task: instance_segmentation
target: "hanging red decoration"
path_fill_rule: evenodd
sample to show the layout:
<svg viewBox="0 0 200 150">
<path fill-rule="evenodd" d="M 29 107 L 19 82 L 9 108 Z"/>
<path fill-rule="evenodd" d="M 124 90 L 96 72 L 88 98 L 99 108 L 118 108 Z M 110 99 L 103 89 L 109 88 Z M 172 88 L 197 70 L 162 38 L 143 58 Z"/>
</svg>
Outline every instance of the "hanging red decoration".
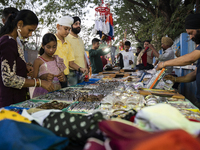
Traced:
<svg viewBox="0 0 200 150">
<path fill-rule="evenodd" d="M 103 7 L 104 2 L 103 1 L 103 0 L 102 1 L 102 4 L 100 6 L 95 8 L 95 11 L 101 15 L 106 15 L 111 14 L 110 11 L 110 9 L 106 6 L 107 7 Z"/>
</svg>

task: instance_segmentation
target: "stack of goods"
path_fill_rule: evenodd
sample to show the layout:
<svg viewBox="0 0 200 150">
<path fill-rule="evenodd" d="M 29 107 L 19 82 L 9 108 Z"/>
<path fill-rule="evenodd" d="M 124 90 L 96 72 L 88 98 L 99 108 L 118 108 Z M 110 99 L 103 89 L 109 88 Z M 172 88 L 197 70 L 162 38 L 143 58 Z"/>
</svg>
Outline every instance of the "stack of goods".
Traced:
<svg viewBox="0 0 200 150">
<path fill-rule="evenodd" d="M 65 102 L 51 101 L 53 102 L 43 104 L 37 107 L 37 108 L 44 109 L 57 109 L 61 110 L 68 107 L 70 104 L 64 103 Z"/>
<path fill-rule="evenodd" d="M 64 111 L 73 112 L 82 112 L 80 113 L 86 112 L 93 111 L 97 109 L 100 105 L 100 102 L 77 102 L 73 103 L 67 110 Z"/>
</svg>

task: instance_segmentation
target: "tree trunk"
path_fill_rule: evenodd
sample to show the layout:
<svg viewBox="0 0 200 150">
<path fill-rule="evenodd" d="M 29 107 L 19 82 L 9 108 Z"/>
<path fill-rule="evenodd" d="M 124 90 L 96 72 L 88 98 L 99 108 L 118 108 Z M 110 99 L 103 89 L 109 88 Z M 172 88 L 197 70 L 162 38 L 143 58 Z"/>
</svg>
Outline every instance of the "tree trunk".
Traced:
<svg viewBox="0 0 200 150">
<path fill-rule="evenodd" d="M 166 20 L 166 22 L 170 22 L 170 19 L 172 15 L 172 11 L 170 5 L 170 0 L 159 0 L 159 4 L 158 8 L 161 12 L 163 16 Z"/>
</svg>

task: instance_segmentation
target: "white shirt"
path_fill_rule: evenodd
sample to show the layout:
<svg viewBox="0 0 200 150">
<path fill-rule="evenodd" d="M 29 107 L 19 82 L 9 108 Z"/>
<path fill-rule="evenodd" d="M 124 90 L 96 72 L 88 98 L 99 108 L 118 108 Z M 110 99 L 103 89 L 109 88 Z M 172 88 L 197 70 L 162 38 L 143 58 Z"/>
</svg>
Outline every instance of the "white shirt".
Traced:
<svg viewBox="0 0 200 150">
<path fill-rule="evenodd" d="M 122 69 L 129 69 L 133 68 L 133 65 L 135 64 L 131 65 L 129 64 L 129 60 L 132 60 L 133 62 L 134 63 L 134 57 L 135 57 L 133 53 L 133 52 L 128 51 L 130 52 L 122 51 L 120 52 L 123 56 L 124 68 Z"/>
<path fill-rule="evenodd" d="M 162 52 L 161 56 L 160 54 L 159 57 L 156 59 L 162 62 L 168 61 L 169 60 L 174 59 L 174 52 L 171 47 Z M 169 66 L 171 67 L 166 67 L 167 70 L 166 73 L 172 73 L 173 70 L 173 66 Z"/>
</svg>

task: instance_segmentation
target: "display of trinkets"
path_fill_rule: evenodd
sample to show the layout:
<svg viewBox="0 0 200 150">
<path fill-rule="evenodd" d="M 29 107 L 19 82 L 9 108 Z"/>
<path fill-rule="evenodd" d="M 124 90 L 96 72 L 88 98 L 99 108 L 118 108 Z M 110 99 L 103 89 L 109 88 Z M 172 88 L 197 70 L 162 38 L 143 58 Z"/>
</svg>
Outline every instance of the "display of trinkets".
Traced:
<svg viewBox="0 0 200 150">
<path fill-rule="evenodd" d="M 200 121 L 200 113 L 191 111 L 189 110 L 183 109 L 178 110 L 187 118 L 190 119 L 194 119 Z"/>
<path fill-rule="evenodd" d="M 37 107 L 37 108 L 44 109 L 57 109 L 61 110 L 68 107 L 70 104 L 62 102 L 55 101 L 51 101 L 53 102 L 43 104 Z"/>
<path fill-rule="evenodd" d="M 187 102 L 183 103 L 167 103 L 174 107 L 178 108 L 179 109 L 183 108 L 188 109 L 198 109 L 193 105 L 190 103 Z"/>
<path fill-rule="evenodd" d="M 72 104 L 67 110 L 67 111 L 80 112 L 86 112 L 97 109 L 100 105 L 100 102 L 76 102 Z"/>
<path fill-rule="evenodd" d="M 37 101 L 27 100 L 23 102 L 18 104 L 10 105 L 13 106 L 24 108 L 32 108 L 37 107 L 45 103 L 46 102 L 41 101 Z"/>
</svg>

